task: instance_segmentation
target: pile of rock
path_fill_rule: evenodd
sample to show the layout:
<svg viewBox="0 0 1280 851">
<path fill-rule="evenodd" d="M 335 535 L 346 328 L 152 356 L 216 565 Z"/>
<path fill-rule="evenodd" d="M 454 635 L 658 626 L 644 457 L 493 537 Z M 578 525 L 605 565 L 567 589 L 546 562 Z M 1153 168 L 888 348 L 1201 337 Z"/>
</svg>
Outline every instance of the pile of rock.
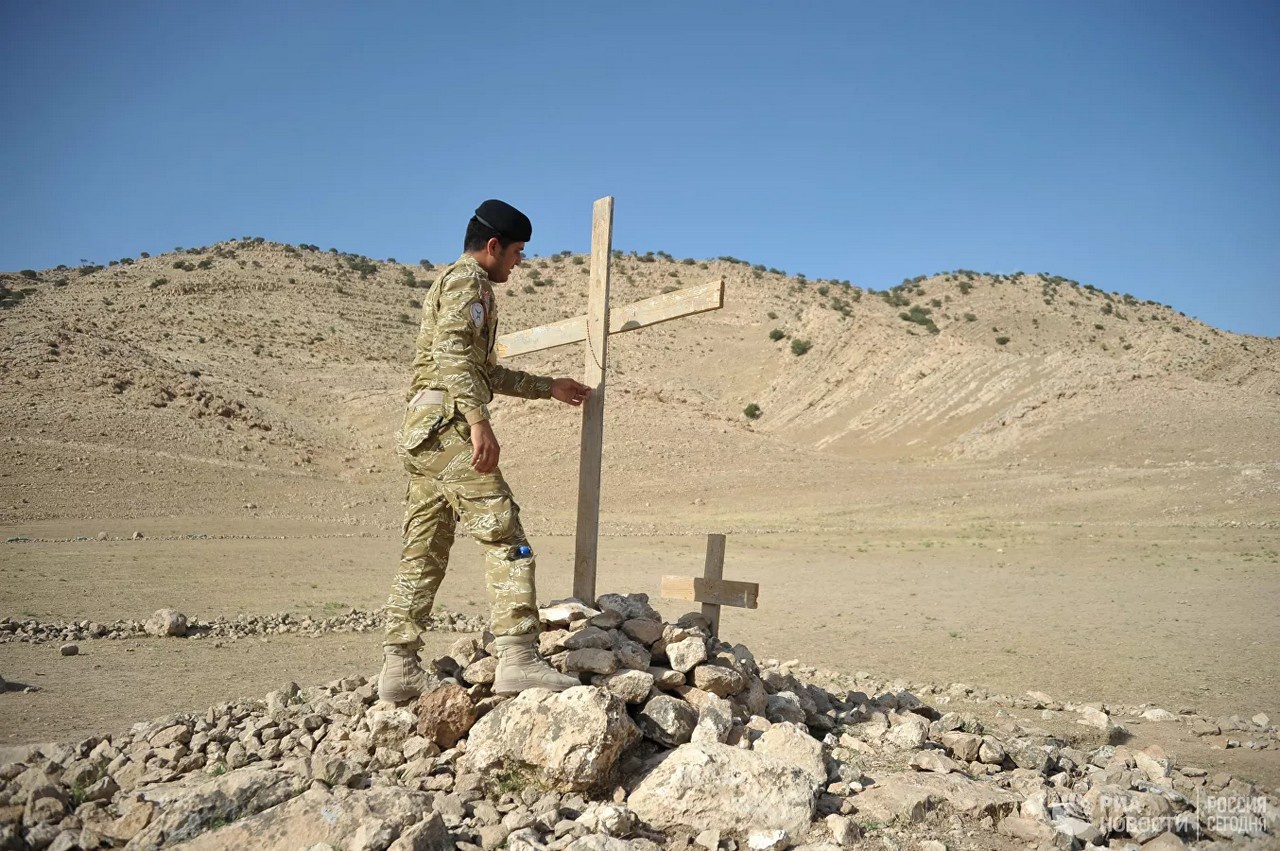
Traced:
<svg viewBox="0 0 1280 851">
<path fill-rule="evenodd" d="M 0 749 L 0 849 L 155 848 L 189 841 L 189 848 L 436 849 L 539 851 L 648 851 L 655 848 L 750 849 L 849 846 L 866 834 L 926 848 L 1030 842 L 1061 848 L 1157 841 L 1163 849 L 1182 847 L 1184 840 L 1275 841 L 1267 822 L 1215 818 L 1214 797 L 1259 801 L 1274 814 L 1274 799 L 1243 780 L 1177 764 L 1169 755 L 1106 744 L 1083 748 L 1014 722 L 990 730 L 970 714 L 940 711 L 908 690 L 829 690 L 812 683 L 795 663 L 757 662 L 747 648 L 715 640 L 699 614 L 664 624 L 643 595 L 604 595 L 591 608 L 572 600 L 544 609 L 543 651 L 563 670 L 580 673 L 585 686 L 557 694 L 535 689 L 507 700 L 490 693 L 495 663 L 484 638 L 463 638 L 430 665 L 439 682 L 410 708 L 377 703 L 375 682 L 359 676 L 304 690 L 292 684 L 260 701 L 241 701 L 136 725 L 123 735 L 91 738 L 72 744 Z"/>
<path fill-rule="evenodd" d="M 381 611 L 364 611 L 353 608 L 341 615 L 319 618 L 280 613 L 261 615 L 239 615 L 231 619 L 220 617 L 207 621 L 194 619 L 172 609 L 160 609 L 146 620 L 122 620 L 104 624 L 88 620 L 64 623 L 47 623 L 31 618 L 16 619 L 9 617 L 0 619 L 0 642 L 61 643 L 99 639 L 117 640 L 154 636 L 186 637 L 194 640 L 209 639 L 236 639 L 277 634 L 293 634 L 310 637 L 337 632 L 367 632 L 381 629 L 384 621 Z M 484 619 L 477 616 L 440 611 L 431 616 L 428 629 L 436 631 L 477 632 L 484 628 Z"/>
</svg>

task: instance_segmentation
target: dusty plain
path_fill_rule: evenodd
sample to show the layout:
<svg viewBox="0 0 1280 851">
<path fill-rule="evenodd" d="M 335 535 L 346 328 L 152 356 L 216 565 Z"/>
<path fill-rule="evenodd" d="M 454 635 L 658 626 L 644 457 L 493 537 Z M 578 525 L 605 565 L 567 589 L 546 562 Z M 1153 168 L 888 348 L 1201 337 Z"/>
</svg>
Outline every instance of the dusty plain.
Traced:
<svg viewBox="0 0 1280 851">
<path fill-rule="evenodd" d="M 998 277 L 948 273 L 905 284 L 885 296 L 834 282 L 805 281 L 735 262 L 623 257 L 614 260 L 615 305 L 721 276 L 728 286 L 724 310 L 613 338 L 607 408 L 599 591 L 649 592 L 663 614 L 679 614 L 685 604 L 657 599 L 662 574 L 700 572 L 706 532 L 729 534 L 725 577 L 761 583 L 760 609 L 726 613 L 724 635 L 768 656 L 913 683 L 965 683 L 1016 696 L 1035 689 L 1063 701 L 1194 709 L 1203 715 L 1280 718 L 1280 353 L 1276 340 L 1233 336 L 1152 304 L 1042 276 Z M 48 270 L 35 282 L 5 275 L 6 288 L 31 290 L 0 314 L 0 536 L 0 617 L 56 622 L 140 619 L 165 606 L 198 618 L 279 612 L 320 615 L 380 607 L 396 566 L 402 477 L 391 446 L 421 301 L 432 270 L 381 261 L 362 279 L 360 258 L 267 243 L 235 241 L 87 272 Z M 61 657 L 57 644 L 0 643 L 0 745 L 109 732 L 164 713 L 377 670 L 378 635 L 339 633 L 310 638 L 282 635 L 232 641 L 149 639 L 81 641 L 79 656 Z M 551 402 L 498 401 L 493 419 L 538 559 L 541 597 L 565 597 L 571 587 L 579 414 Z M 569 316 L 585 308 L 586 266 L 565 256 L 531 259 L 499 293 L 505 331 Z M 1195 738 L 1181 724 L 1125 721 L 1136 738 L 1274 787 L 1280 783 L 1277 752 L 1225 748 L 1227 736 Z M 461 539 L 438 604 L 457 613 L 485 612 L 480 550 Z M 579 345 L 510 363 L 533 371 L 578 375 L 583 355 Z M 909 305 L 928 309 L 939 333 L 904 315 Z M 211 260 L 206 269 L 174 269 L 184 258 Z M 741 411 L 752 401 L 765 413 L 752 422 Z M 443 632 L 430 637 L 441 650 L 457 636 Z"/>
</svg>

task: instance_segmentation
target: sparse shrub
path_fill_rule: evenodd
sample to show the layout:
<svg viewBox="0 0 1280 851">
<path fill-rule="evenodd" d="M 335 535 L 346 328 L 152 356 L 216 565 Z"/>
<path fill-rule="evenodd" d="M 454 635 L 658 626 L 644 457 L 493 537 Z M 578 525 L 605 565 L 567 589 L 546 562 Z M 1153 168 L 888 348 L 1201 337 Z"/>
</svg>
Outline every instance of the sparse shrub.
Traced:
<svg viewBox="0 0 1280 851">
<path fill-rule="evenodd" d="M 899 314 L 900 318 L 905 321 L 921 325 L 927 329 L 930 333 L 935 334 L 939 333 L 939 329 L 930 315 L 931 309 L 918 305 L 911 307 L 909 311 L 904 311 Z"/>
<path fill-rule="evenodd" d="M 779 341 L 785 337 L 785 333 L 781 329 L 775 328 L 770 331 L 769 336 L 770 340 L 775 341 Z"/>
<path fill-rule="evenodd" d="M 145 259 L 150 258 L 150 254 L 147 251 L 143 251 L 139 253 L 140 258 Z"/>
<path fill-rule="evenodd" d="M 29 269 L 22 269 L 19 274 L 22 276 L 33 280 L 38 278 L 38 274 L 35 270 Z"/>
<path fill-rule="evenodd" d="M 995 339 L 995 341 L 998 345 L 1003 346 L 1007 345 L 1010 341 L 1011 338 L 1007 336 L 1000 336 Z"/>
<path fill-rule="evenodd" d="M 584 265 L 584 258 L 580 256 L 574 256 L 571 261 L 573 265 Z"/>
<path fill-rule="evenodd" d="M 827 296 L 829 292 L 829 287 L 826 285 L 822 285 L 817 288 L 819 295 L 823 296 Z"/>
<path fill-rule="evenodd" d="M 536 288 L 531 285 L 525 285 L 523 288 L 523 292 L 527 294 L 532 294 L 536 292 Z"/>
<path fill-rule="evenodd" d="M 846 317 L 852 316 L 852 310 L 849 304 L 838 297 L 833 297 L 831 300 L 831 308 L 837 311 Z"/>
<path fill-rule="evenodd" d="M 420 301 L 416 299 L 410 298 L 408 301 L 409 306 L 416 309 L 421 309 L 422 305 Z"/>
<path fill-rule="evenodd" d="M 378 269 L 376 264 L 365 257 L 353 255 L 349 255 L 346 259 L 346 263 L 349 268 L 359 273 L 362 280 L 366 279 L 369 275 L 377 273 Z"/>
<path fill-rule="evenodd" d="M 199 261 L 195 266 L 200 269 L 208 269 L 212 267 L 213 263 L 213 258 L 206 258 Z"/>
<path fill-rule="evenodd" d="M 155 289 L 168 283 L 168 279 L 165 277 L 156 277 L 149 285 L 150 289 Z"/>
<path fill-rule="evenodd" d="M 398 317 L 399 322 L 403 324 L 412 324 L 412 318 L 409 314 L 401 312 Z"/>
<path fill-rule="evenodd" d="M 771 319 L 775 319 L 777 318 L 777 314 L 773 311 L 769 311 L 767 314 L 767 318 Z"/>
<path fill-rule="evenodd" d="M 811 348 L 811 344 L 808 340 L 792 339 L 790 348 L 793 354 L 797 356 L 802 356 L 808 352 Z"/>
<path fill-rule="evenodd" d="M 743 413 L 749 420 L 756 420 L 763 414 L 762 409 L 755 402 L 749 404 L 744 408 Z"/>
</svg>

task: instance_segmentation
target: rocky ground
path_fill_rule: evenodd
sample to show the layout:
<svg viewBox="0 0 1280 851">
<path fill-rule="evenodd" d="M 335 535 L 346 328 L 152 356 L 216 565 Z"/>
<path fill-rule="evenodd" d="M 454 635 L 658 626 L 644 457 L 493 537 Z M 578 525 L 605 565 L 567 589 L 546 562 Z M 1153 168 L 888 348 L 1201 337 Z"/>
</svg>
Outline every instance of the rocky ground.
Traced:
<svg viewBox="0 0 1280 851">
<path fill-rule="evenodd" d="M 665 624 L 644 594 L 606 594 L 591 607 L 570 599 L 544 608 L 540 650 L 562 670 L 580 675 L 585 685 L 560 694 L 535 689 L 510 699 L 490 694 L 496 663 L 483 638 L 463 637 L 428 663 L 436 684 L 412 706 L 379 704 L 373 678 L 353 677 L 306 689 L 292 683 L 260 700 L 242 700 L 135 724 L 127 732 L 68 743 L 9 747 L 0 752 L 0 849 L 129 848 L 490 849 L 738 849 L 888 847 L 924 849 L 1105 846 L 1114 848 L 1275 847 L 1275 801 L 1273 790 L 1184 762 L 1157 747 L 1129 748 L 1126 716 L 1215 727 L 1204 717 L 1177 718 L 1163 709 L 1057 703 L 1047 695 L 993 696 L 964 685 L 914 687 L 755 658 L 748 647 L 716 640 L 700 613 Z M 1231 722 L 1252 747 L 1273 748 L 1280 742 L 1280 729 L 1261 716 Z M 1012 718 L 1012 710 L 1073 715 L 1075 729 L 1066 737 Z M 188 625 L 177 612 L 161 611 L 143 626 L 154 633 L 181 635 Z M 5 633 L 38 641 L 54 637 L 50 630 L 5 623 Z M 989 722 L 962 707 L 969 703 L 1001 706 Z"/>
</svg>

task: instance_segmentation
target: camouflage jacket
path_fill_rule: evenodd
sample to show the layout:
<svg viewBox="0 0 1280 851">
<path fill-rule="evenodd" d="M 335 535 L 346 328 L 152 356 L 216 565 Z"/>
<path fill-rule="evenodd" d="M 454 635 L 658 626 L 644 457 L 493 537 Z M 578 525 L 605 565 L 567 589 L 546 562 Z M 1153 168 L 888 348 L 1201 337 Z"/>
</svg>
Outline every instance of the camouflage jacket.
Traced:
<svg viewBox="0 0 1280 851">
<path fill-rule="evenodd" d="M 445 391 L 445 418 L 455 411 L 472 424 L 488 419 L 487 404 L 496 393 L 527 398 L 550 398 L 552 379 L 506 368 L 497 363 L 495 351 L 498 321 L 493 288 L 487 274 L 470 254 L 464 254 L 434 281 L 425 298 L 413 365 L 414 375 L 408 397 L 411 401 L 422 389 L 437 389 Z"/>
</svg>

